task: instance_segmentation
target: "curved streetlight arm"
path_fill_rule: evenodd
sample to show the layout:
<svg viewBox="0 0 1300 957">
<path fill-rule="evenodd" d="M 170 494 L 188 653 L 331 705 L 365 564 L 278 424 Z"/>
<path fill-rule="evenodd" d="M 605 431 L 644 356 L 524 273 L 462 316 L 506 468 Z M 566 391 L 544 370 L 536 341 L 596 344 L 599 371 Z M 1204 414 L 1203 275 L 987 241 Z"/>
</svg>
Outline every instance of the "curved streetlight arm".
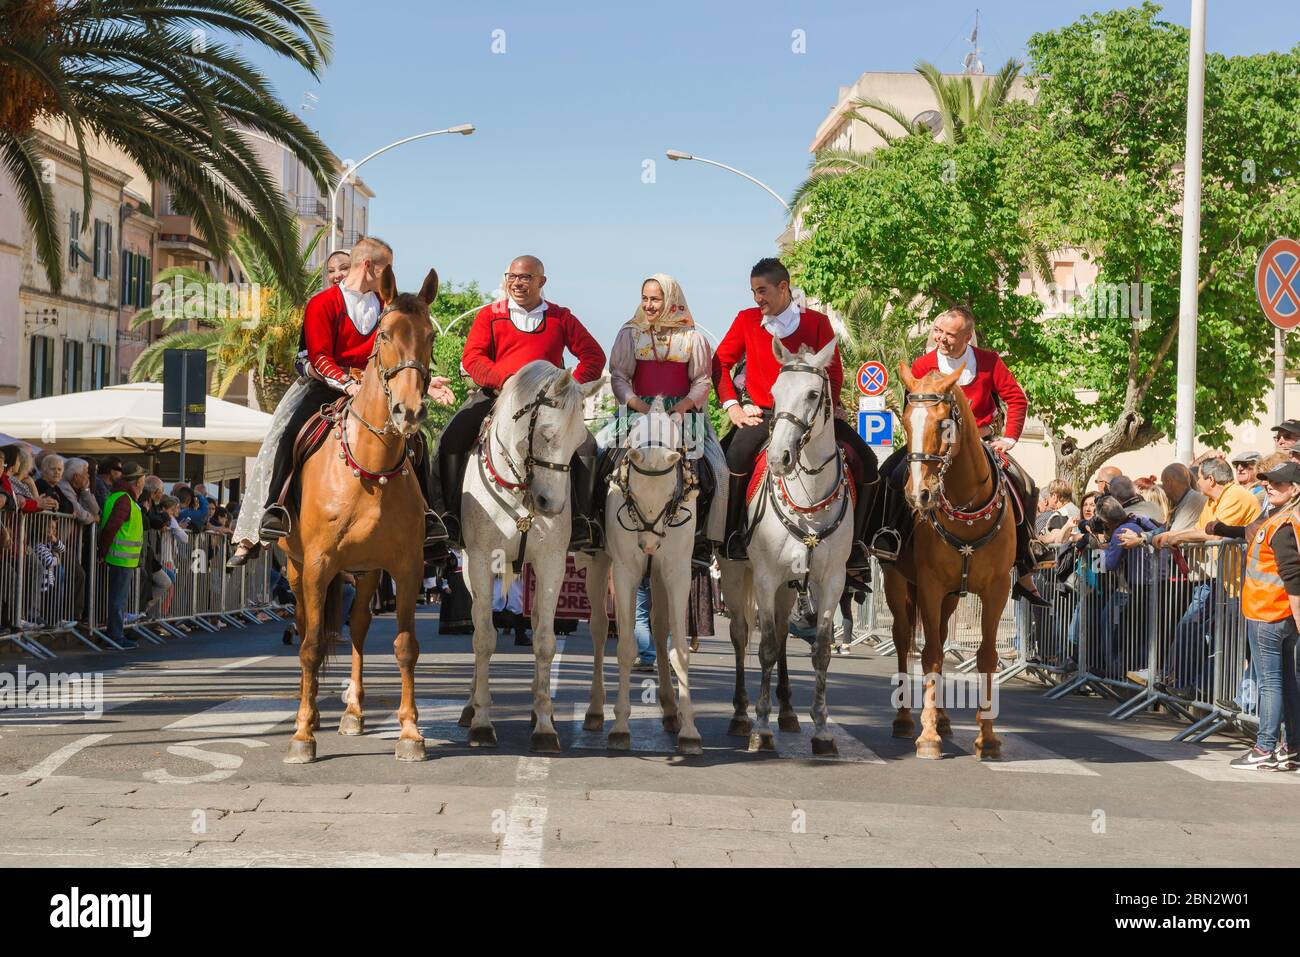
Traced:
<svg viewBox="0 0 1300 957">
<path fill-rule="evenodd" d="M 670 160 L 677 160 L 681 159 L 692 160 L 721 168 L 740 176 L 764 190 L 775 199 L 785 210 L 788 216 L 791 212 L 791 208 L 785 200 L 769 186 L 752 176 L 740 170 L 723 163 L 675 150 L 668 150 L 667 155 Z"/>
<path fill-rule="evenodd" d="M 329 252 L 335 252 L 337 235 L 336 208 L 338 192 L 342 185 L 350 179 L 362 165 L 381 154 L 406 143 L 433 136 L 451 133 L 469 135 L 476 131 L 472 124 L 462 124 L 450 128 L 425 132 L 406 137 L 378 149 L 348 167 L 330 190 L 330 235 Z"/>
</svg>

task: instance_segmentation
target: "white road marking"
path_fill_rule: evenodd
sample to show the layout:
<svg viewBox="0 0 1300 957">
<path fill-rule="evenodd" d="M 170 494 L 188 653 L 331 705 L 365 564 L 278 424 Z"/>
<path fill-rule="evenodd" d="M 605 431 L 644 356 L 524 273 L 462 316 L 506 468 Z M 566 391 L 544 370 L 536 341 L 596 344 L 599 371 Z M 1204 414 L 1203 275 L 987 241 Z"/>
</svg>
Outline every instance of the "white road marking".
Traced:
<svg viewBox="0 0 1300 957">
<path fill-rule="evenodd" d="M 8 723 L 24 727 L 54 728 L 73 721 L 96 721 L 103 720 L 102 716 L 76 710 L 57 710 L 45 708 L 0 709 L 0 724 Z M 141 700 L 146 700 L 158 694 L 158 692 L 105 692 L 103 696 L 102 711 L 107 712 Z"/>
<path fill-rule="evenodd" d="M 162 768 L 154 769 L 143 772 L 143 777 L 156 783 L 177 784 L 214 783 L 234 775 L 244 762 L 242 755 L 204 749 L 197 745 L 226 744 L 240 744 L 250 748 L 261 748 L 269 746 L 266 741 L 248 738 L 220 738 L 198 740 L 168 746 L 167 750 L 171 755 L 211 765 L 215 770 L 203 774 L 191 776 L 177 776 Z"/>
<path fill-rule="evenodd" d="M 1086 776 L 1100 776 L 1098 772 L 1077 761 L 1065 757 L 1050 749 L 1027 740 L 1022 733 L 994 727 L 1002 744 L 1001 759 L 996 761 L 982 761 L 983 766 L 994 771 L 1026 772 Z M 979 730 L 974 725 L 953 725 L 953 729 L 973 741 Z M 963 745 L 963 750 L 969 750 Z"/>
<path fill-rule="evenodd" d="M 218 666 L 218 670 L 231 670 L 258 663 L 259 662 L 271 659 L 273 655 L 262 655 L 247 658 L 233 662 Z"/>
<path fill-rule="evenodd" d="M 1140 738 L 1103 735 L 1103 739 L 1119 746 L 1190 773 L 1205 780 L 1217 782 L 1252 782 L 1295 785 L 1300 782 L 1300 773 L 1252 770 L 1248 771 L 1231 768 L 1228 763 L 1240 751 L 1207 751 L 1189 743 Z"/>
<path fill-rule="evenodd" d="M 53 753 L 19 777 L 28 780 L 39 780 L 51 776 L 65 763 L 81 751 L 102 741 L 111 735 L 107 733 L 88 735 L 66 745 Z"/>
<path fill-rule="evenodd" d="M 255 735 L 268 733 L 277 725 L 294 717 L 299 709 L 294 699 L 259 697 L 242 697 L 225 702 L 198 713 L 181 718 L 163 727 L 163 731 L 176 730 L 208 734 Z"/>
<path fill-rule="evenodd" d="M 505 834 L 502 841 L 500 867 L 540 867 L 542 863 L 545 824 L 548 811 L 544 803 L 546 781 L 549 776 L 550 758 L 520 757 L 515 777 L 517 787 L 508 814 Z"/>
</svg>

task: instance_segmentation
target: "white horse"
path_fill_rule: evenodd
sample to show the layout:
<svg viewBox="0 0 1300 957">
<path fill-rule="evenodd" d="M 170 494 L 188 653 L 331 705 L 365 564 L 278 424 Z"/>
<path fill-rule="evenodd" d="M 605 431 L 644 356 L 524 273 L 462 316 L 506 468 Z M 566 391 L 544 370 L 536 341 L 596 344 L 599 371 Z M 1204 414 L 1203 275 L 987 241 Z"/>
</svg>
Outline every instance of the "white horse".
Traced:
<svg viewBox="0 0 1300 957">
<path fill-rule="evenodd" d="M 817 620 L 816 643 L 812 658 L 816 674 L 811 716 L 814 722 L 813 754 L 832 755 L 839 749 L 827 728 L 826 685 L 834 618 L 843 589 L 853 533 L 853 508 L 850 496 L 851 478 L 834 438 L 831 386 L 826 370 L 836 350 L 837 337 L 813 355 L 805 346 L 795 356 L 774 336 L 773 350 L 782 368 L 773 387 L 774 424 L 767 448 L 766 474 L 749 507 L 748 562 L 720 560 L 723 594 L 731 615 L 730 634 L 736 658 L 735 712 L 728 733 L 749 736 L 749 750 L 775 750 L 774 737 L 769 725 L 771 671 L 779 662 L 779 729 L 796 732 L 800 725 L 791 704 L 786 655 L 789 617 L 796 589 L 807 589 Z M 757 726 L 750 725 L 744 675 L 745 646 L 756 623 L 759 631 L 760 692 L 755 707 Z"/>
<path fill-rule="evenodd" d="M 465 547 L 464 580 L 472 599 L 475 664 L 472 693 L 459 723 L 470 726 L 469 745 L 495 747 L 498 741 L 490 717 L 489 663 L 498 637 L 492 621 L 493 576 L 501 575 L 508 580 L 530 562 L 536 586 L 532 610 L 534 662 L 532 751 L 557 752 L 561 749 L 553 722 L 549 672 L 555 650 L 554 615 L 565 570 L 571 527 L 569 467 L 572 456 L 588 435 L 583 418 L 583 400 L 599 391 L 604 378 L 578 385 L 570 372 L 541 359 L 525 365 L 506 382 L 484 426 L 463 481 L 462 525 Z"/>
<path fill-rule="evenodd" d="M 651 623 L 658 664 L 658 698 L 662 709 L 664 730 L 676 733 L 679 752 L 701 754 L 701 740 L 693 718 L 688 677 L 690 654 L 687 627 L 687 607 L 691 586 L 691 559 L 696 523 L 697 480 L 691 463 L 683 456 L 681 416 L 665 414 L 662 400 L 656 397 L 649 413 L 635 421 L 623 446 L 628 449 L 611 480 L 605 511 L 606 550 L 579 560 L 586 565 L 594 658 L 590 702 L 583 729 L 597 731 L 603 729 L 605 696 L 603 662 L 608 626 L 605 583 L 612 563 L 618 642 L 619 681 L 615 707 L 615 723 L 607 738 L 610 749 L 630 749 L 630 672 L 637 651 L 634 633 L 636 592 L 648 568 L 651 586 Z M 678 693 L 674 694 L 668 662 L 678 680 Z M 671 631 L 672 649 L 667 651 L 667 638 Z"/>
</svg>

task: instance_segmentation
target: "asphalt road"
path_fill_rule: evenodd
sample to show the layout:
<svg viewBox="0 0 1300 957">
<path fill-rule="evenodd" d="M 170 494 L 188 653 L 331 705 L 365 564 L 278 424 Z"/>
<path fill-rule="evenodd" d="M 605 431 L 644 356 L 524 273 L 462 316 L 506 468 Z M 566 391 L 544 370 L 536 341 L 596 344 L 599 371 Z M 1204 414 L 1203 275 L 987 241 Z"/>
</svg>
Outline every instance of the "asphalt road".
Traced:
<svg viewBox="0 0 1300 957">
<path fill-rule="evenodd" d="M 809 745 L 812 672 L 804 643 L 791 638 L 794 697 L 804 730 L 777 734 L 777 754 L 748 754 L 745 740 L 728 737 L 733 658 L 726 638 L 706 638 L 691 666 L 703 756 L 677 756 L 640 675 L 634 675 L 633 751 L 609 754 L 602 734 L 582 731 L 592 653 L 586 627 L 566 640 L 555 668 L 555 713 L 564 753 L 541 757 L 528 752 L 532 655 L 503 636 L 493 663 L 494 716 L 500 747 L 472 751 L 457 723 L 473 665 L 469 637 L 437 637 L 435 609 L 420 608 L 417 689 L 429 760 L 413 765 L 393 759 L 398 686 L 391 616 L 376 620 L 367 649 L 367 733 L 352 738 L 335 735 L 348 660 L 344 645 L 324 676 L 317 763 L 284 765 L 298 689 L 297 649 L 282 645 L 280 624 L 191 636 L 125 653 L 68 655 L 51 664 L 0 657 L 0 671 L 102 673 L 105 710 L 98 718 L 39 709 L 0 713 L 0 866 L 406 865 L 437 866 L 643 865 L 1081 866 L 1294 864 L 1300 854 L 1300 773 L 1241 772 L 1226 766 L 1244 745 L 1223 737 L 1198 745 L 1168 743 L 1181 726 L 1155 715 L 1115 723 L 1099 699 L 1046 700 L 1035 682 L 1010 681 L 999 699 L 1003 761 L 982 763 L 970 752 L 974 729 L 968 713 L 953 713 L 955 732 L 941 761 L 919 761 L 910 741 L 891 737 L 890 678 L 896 663 L 862 650 L 832 661 L 828 697 L 840 754 L 813 759 Z M 614 662 L 607 658 L 607 731 L 612 722 Z"/>
</svg>

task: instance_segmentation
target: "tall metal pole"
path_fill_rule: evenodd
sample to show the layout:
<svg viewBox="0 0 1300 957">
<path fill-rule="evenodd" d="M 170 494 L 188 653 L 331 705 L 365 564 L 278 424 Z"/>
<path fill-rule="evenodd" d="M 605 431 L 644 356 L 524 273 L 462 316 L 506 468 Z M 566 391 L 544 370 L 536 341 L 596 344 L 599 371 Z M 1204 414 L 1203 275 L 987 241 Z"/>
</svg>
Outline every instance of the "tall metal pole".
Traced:
<svg viewBox="0 0 1300 957">
<path fill-rule="evenodd" d="M 1191 13 L 1185 159 L 1184 164 L 1184 198 L 1179 310 L 1176 410 L 1176 455 L 1181 462 L 1190 463 L 1194 455 L 1200 224 L 1205 50 L 1206 0 L 1192 0 Z"/>
<path fill-rule="evenodd" d="M 181 484 L 186 483 L 185 468 L 186 425 L 188 417 L 188 388 L 187 384 L 188 358 L 181 362 L 182 368 L 181 395 L 182 401 L 180 431 L 179 458 L 179 476 L 178 480 Z"/>
<path fill-rule="evenodd" d="M 1285 408 L 1285 349 L 1286 333 L 1280 328 L 1275 326 L 1274 388 L 1274 424 L 1279 425 L 1286 419 Z"/>
</svg>

